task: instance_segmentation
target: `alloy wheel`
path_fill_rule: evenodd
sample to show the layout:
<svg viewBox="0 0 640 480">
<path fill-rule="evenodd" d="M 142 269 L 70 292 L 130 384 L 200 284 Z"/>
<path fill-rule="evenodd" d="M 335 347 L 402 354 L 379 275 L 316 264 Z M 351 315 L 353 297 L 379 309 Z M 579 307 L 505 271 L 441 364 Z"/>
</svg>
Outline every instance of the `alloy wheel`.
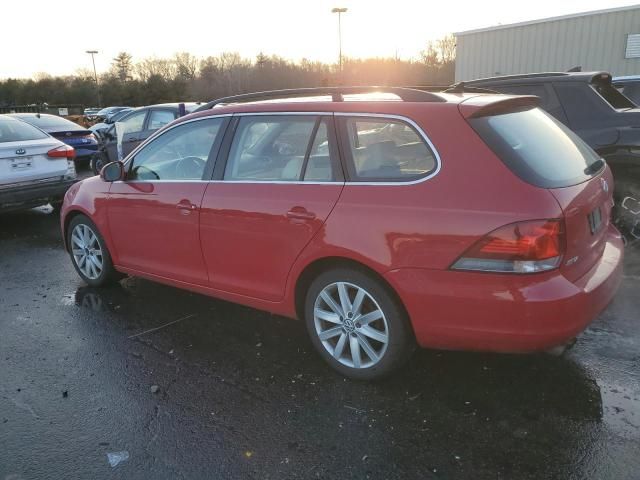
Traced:
<svg viewBox="0 0 640 480">
<path fill-rule="evenodd" d="M 384 357 L 389 341 L 389 330 L 387 320 L 378 303 L 368 291 L 354 284 L 346 282 L 335 282 L 324 287 L 315 300 L 314 309 L 314 322 L 316 333 L 322 344 L 327 351 L 335 360 L 348 367 L 359 369 L 368 368 L 375 365 Z"/>
<path fill-rule="evenodd" d="M 94 280 L 101 276 L 103 269 L 103 253 L 99 242 L 97 236 L 89 226 L 81 223 L 75 226 L 71 235 L 71 247 L 74 260 L 79 270 L 89 279 Z"/>
</svg>

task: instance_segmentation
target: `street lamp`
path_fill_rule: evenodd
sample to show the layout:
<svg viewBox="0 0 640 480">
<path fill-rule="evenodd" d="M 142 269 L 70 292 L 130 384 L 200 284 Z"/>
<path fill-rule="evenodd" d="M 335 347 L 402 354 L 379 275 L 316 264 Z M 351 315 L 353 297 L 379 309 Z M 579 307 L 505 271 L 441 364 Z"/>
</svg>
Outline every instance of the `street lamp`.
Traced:
<svg viewBox="0 0 640 480">
<path fill-rule="evenodd" d="M 338 13 L 338 22 L 339 44 L 339 71 L 342 76 L 342 51 L 341 28 L 341 14 L 346 13 L 348 9 L 343 7 L 336 7 L 331 10 L 332 13 Z"/>
<path fill-rule="evenodd" d="M 94 78 L 95 80 L 98 99 L 98 106 L 101 107 L 101 99 L 96 69 L 95 63 L 95 59 L 94 55 L 99 53 L 98 52 L 97 50 L 87 50 L 86 53 L 91 55 L 93 65 L 94 73 Z"/>
</svg>

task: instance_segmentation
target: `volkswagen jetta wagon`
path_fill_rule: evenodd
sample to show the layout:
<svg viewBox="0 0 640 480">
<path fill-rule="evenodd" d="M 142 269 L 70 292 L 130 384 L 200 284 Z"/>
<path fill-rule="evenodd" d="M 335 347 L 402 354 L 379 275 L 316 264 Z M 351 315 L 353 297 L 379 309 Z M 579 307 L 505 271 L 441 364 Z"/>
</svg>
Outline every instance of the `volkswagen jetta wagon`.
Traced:
<svg viewBox="0 0 640 480">
<path fill-rule="evenodd" d="M 584 329 L 612 299 L 622 276 L 623 243 L 611 220 L 613 179 L 607 164 L 575 134 L 536 106 L 536 97 L 393 88 L 338 87 L 248 94 L 214 101 L 163 128 L 121 161 L 105 165 L 100 175 L 75 184 L 66 195 L 61 217 L 62 234 L 75 269 L 87 285 L 101 286 L 126 273 L 305 321 L 313 345 L 332 367 L 351 378 L 369 379 L 387 374 L 406 360 L 415 347 L 529 353 L 565 345 Z"/>
</svg>

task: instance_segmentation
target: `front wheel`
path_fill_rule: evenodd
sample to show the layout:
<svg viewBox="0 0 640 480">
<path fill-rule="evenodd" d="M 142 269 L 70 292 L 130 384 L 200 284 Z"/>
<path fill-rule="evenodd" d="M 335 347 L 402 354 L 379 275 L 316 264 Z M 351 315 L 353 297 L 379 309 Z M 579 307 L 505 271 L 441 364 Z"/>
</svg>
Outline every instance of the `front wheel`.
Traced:
<svg viewBox="0 0 640 480">
<path fill-rule="evenodd" d="M 89 286 L 98 287 L 114 282 L 118 279 L 118 275 L 114 268 L 109 252 L 103 239 L 94 223 L 87 217 L 83 215 L 78 215 L 71 220 L 67 233 L 67 242 L 72 262 L 78 274 Z"/>
<path fill-rule="evenodd" d="M 322 273 L 313 281 L 307 293 L 305 307 L 305 321 L 312 342 L 320 354 L 331 367 L 347 377 L 366 380 L 384 377 L 406 361 L 415 348 L 414 337 L 406 314 L 397 301 L 380 281 L 360 271 L 347 269 L 337 269 Z"/>
</svg>

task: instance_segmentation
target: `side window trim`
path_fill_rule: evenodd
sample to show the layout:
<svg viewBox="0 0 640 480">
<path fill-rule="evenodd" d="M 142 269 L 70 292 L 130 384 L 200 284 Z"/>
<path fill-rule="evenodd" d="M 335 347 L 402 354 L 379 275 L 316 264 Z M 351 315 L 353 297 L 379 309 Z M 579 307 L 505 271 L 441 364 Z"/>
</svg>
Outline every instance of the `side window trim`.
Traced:
<svg viewBox="0 0 640 480">
<path fill-rule="evenodd" d="M 312 148 L 316 138 L 318 131 L 320 125 L 323 120 L 319 115 L 316 120 L 310 136 L 308 144 L 306 149 L 304 158 L 301 167 L 299 176 L 298 181 L 303 181 L 305 176 L 308 163 Z"/>
<path fill-rule="evenodd" d="M 221 116 L 211 116 L 198 118 L 177 124 L 163 131 L 156 135 L 153 135 L 146 141 L 132 152 L 129 157 L 125 160 L 125 178 L 124 182 L 136 183 L 159 182 L 169 182 L 173 183 L 180 182 L 194 182 L 209 181 L 219 154 L 222 145 L 227 136 L 229 124 L 231 120 L 231 115 L 225 115 Z M 127 179 L 134 164 L 135 158 L 140 152 L 143 149 L 175 128 L 192 123 L 212 119 L 221 119 L 220 131 L 216 137 L 209 152 L 202 176 L 199 180 L 174 180 L 162 179 L 153 180 Z"/>
<path fill-rule="evenodd" d="M 423 130 L 416 122 L 409 118 L 401 115 L 352 112 L 337 112 L 334 114 L 337 118 L 338 142 L 342 155 L 341 157 L 344 164 L 344 170 L 346 178 L 346 184 L 351 185 L 386 185 L 390 186 L 415 184 L 423 182 L 432 178 L 438 174 L 441 168 L 441 159 L 438 151 L 430 139 Z M 355 165 L 351 150 L 349 135 L 347 127 L 347 120 L 354 117 L 369 118 L 380 120 L 389 119 L 405 123 L 414 129 L 433 155 L 435 162 L 435 168 L 427 174 L 418 178 L 404 180 L 398 179 L 385 179 L 359 180 L 355 179 Z"/>
</svg>

